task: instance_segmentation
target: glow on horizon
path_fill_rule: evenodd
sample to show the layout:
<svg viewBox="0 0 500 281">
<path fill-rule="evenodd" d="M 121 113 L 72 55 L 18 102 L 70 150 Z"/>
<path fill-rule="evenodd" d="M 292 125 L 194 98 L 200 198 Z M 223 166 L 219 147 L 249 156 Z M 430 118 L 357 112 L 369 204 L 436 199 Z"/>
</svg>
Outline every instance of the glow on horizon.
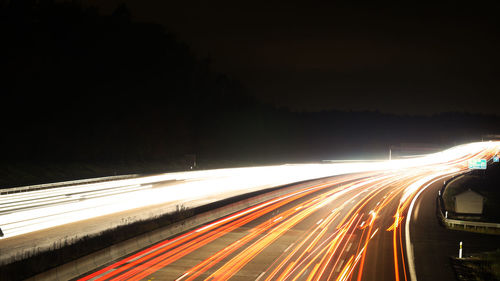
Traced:
<svg viewBox="0 0 500 281">
<path fill-rule="evenodd" d="M 415 168 L 448 171 L 452 169 L 458 170 L 470 157 L 491 157 L 500 148 L 500 142 L 480 142 L 457 146 L 444 151 L 415 158 L 372 162 L 308 164 L 300 164 L 206 170 L 170 173 L 99 183 L 85 184 L 21 193 L 0 195 L 0 226 L 4 234 L 2 239 L 74 222 L 142 207 L 163 204 L 171 211 L 175 211 L 176 204 L 190 208 L 226 198 L 258 190 L 314 179 L 344 174 L 375 171 L 386 172 L 394 172 L 401 169 Z M 39 206 L 35 209 L 8 211 L 13 206 L 19 208 L 33 206 L 37 201 L 41 204 L 58 203 L 55 205 Z M 410 186 L 404 196 L 409 196 L 414 190 L 415 186 Z"/>
</svg>

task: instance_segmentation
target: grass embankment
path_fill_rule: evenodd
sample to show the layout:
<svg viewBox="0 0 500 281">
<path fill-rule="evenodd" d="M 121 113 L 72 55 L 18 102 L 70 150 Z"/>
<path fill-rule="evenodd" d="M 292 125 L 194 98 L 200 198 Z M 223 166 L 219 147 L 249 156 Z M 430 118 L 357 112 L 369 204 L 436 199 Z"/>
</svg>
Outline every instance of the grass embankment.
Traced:
<svg viewBox="0 0 500 281">
<path fill-rule="evenodd" d="M 455 270 L 456 276 L 459 281 L 468 281 L 472 280 L 483 281 L 489 281 L 500 280 L 500 250 L 492 252 L 488 252 L 474 255 L 473 256 L 461 259 L 457 258 L 452 258 L 452 264 Z"/>
<path fill-rule="evenodd" d="M 189 171 L 193 163 L 188 159 L 180 158 L 178 159 L 167 159 L 163 161 L 157 161 L 113 162 L 42 162 L 34 163 L 30 162 L 20 163 L 0 163 L 0 189 L 5 188 L 52 183 L 112 176 L 137 174 L 142 175 L 173 172 L 184 171 Z M 229 168 L 282 164 L 286 162 L 264 161 L 219 161 L 212 159 L 207 160 L 198 161 L 195 169 L 200 170 L 208 169 Z"/>
<path fill-rule="evenodd" d="M 496 164 L 497 165 L 490 165 L 486 171 L 474 171 L 452 181 L 446 188 L 443 194 L 445 208 L 451 216 L 454 211 L 454 196 L 470 189 L 479 193 L 485 197 L 486 199 L 484 203 L 483 214 L 480 220 L 490 222 L 500 222 L 500 202 L 500 165 Z"/>
<path fill-rule="evenodd" d="M 172 171 L 187 170 L 185 166 L 173 163 L 159 162 L 143 163 L 139 162 L 133 163 L 103 163 L 81 162 L 66 162 L 62 163 L 54 162 L 42 162 L 38 163 L 20 163 L 0 164 L 0 188 L 5 188 L 30 185 L 42 184 L 58 182 L 103 177 L 121 175 L 163 173 Z"/>
<path fill-rule="evenodd" d="M 48 251 L 28 251 L 21 253 L 16 257 L 12 257 L 17 260 L 0 267 L 0 280 L 4 281 L 13 280 L 23 280 L 37 274 L 105 248 L 115 244 L 137 236 L 185 219 L 192 216 L 196 213 L 203 211 L 202 208 L 187 209 L 182 206 L 178 206 L 176 212 L 156 217 L 146 220 L 134 222 L 128 225 L 121 226 L 90 236 L 86 236 L 74 241 L 70 240 L 56 241 Z"/>
<path fill-rule="evenodd" d="M 179 206 L 176 212 L 155 217 L 147 220 L 134 222 L 130 224 L 105 231 L 95 235 L 85 237 L 76 241 L 61 241 L 54 244 L 51 250 L 42 252 L 32 252 L 28 251 L 20 254 L 21 260 L 0 266 L 0 281 L 18 280 L 22 280 L 87 255 L 131 238 L 159 229 L 201 213 L 216 209 L 245 199 L 287 187 L 289 185 L 281 186 L 240 195 L 190 209 Z"/>
</svg>

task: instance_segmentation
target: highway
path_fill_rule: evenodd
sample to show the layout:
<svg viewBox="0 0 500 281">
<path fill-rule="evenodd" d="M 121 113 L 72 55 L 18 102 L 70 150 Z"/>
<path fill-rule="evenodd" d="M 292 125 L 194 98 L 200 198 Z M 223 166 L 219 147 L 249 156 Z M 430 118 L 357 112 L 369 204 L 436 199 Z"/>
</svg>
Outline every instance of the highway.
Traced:
<svg viewBox="0 0 500 281">
<path fill-rule="evenodd" d="M 414 247 L 415 264 L 417 280 L 422 281 L 447 280 L 455 280 L 455 273 L 450 262 L 450 257 L 457 257 L 460 241 L 464 242 L 463 253 L 464 257 L 474 254 L 485 252 L 494 251 L 498 249 L 500 244 L 500 235 L 487 235 L 480 233 L 450 230 L 439 225 L 436 219 L 436 195 L 442 186 L 442 182 L 438 182 L 428 187 L 415 202 L 411 220 L 411 240 Z"/>
<path fill-rule="evenodd" d="M 161 213 L 173 211 L 177 206 L 194 207 L 254 191 L 326 177 L 321 183 L 301 184 L 301 188 L 198 227 L 178 236 L 172 237 L 132 255 L 85 274 L 80 280 L 319 280 L 415 280 L 416 275 L 407 213 L 420 193 L 430 185 L 467 169 L 467 160 L 474 158 L 491 158 L 500 146 L 498 142 L 482 142 L 458 146 L 442 152 L 412 159 L 373 162 L 290 165 L 184 172 L 158 175 L 0 195 L 0 225 L 5 236 L 0 239 L 1 254 L 0 260 L 7 260 L 21 250 L 48 247 L 54 242 L 70 236 L 76 238 L 129 222 L 122 219 L 126 216 L 141 220 L 140 209 L 145 216 L 149 216 L 161 206 Z"/>
<path fill-rule="evenodd" d="M 7 194 L 0 195 L 0 226 L 4 234 L 1 239 L 11 238 L 49 228 L 85 220 L 96 217 L 159 204 L 170 205 L 174 211 L 177 204 L 182 204 L 186 207 L 193 207 L 205 204 L 229 197 L 267 188 L 285 185 L 291 183 L 334 175 L 365 171 L 375 169 L 384 169 L 389 163 L 382 162 L 374 165 L 364 163 L 348 164 L 324 164 L 288 165 L 184 172 L 172 173 L 128 179 L 86 184 L 81 184 L 49 189 Z"/>
<path fill-rule="evenodd" d="M 430 185 L 465 170 L 464 162 L 471 158 L 490 158 L 499 148 L 491 145 L 443 162 L 383 171 L 367 176 L 354 175 L 340 178 L 333 178 L 325 183 L 307 186 L 299 190 L 251 207 L 161 242 L 132 255 L 113 262 L 102 268 L 81 276 L 79 280 L 298 280 L 416 280 L 413 250 L 409 235 L 410 223 L 406 218 L 418 195 Z"/>
</svg>

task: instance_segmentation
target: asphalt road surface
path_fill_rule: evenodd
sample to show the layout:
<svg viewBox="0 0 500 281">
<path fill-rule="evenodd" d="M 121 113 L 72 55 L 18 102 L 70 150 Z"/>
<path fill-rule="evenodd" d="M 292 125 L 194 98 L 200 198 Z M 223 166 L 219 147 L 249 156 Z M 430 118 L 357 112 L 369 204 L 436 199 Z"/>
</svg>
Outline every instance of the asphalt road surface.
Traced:
<svg viewBox="0 0 500 281">
<path fill-rule="evenodd" d="M 4 223 L 6 236 L 0 239 L 2 256 L 16 244 L 20 251 L 37 238 L 51 241 L 68 233 L 76 233 L 75 225 L 87 229 L 91 220 L 97 231 L 125 213 L 131 216 L 138 210 L 150 210 L 161 206 L 174 207 L 177 202 L 203 204 L 247 192 L 309 179 L 315 179 L 329 175 L 343 175 L 325 181 L 302 184 L 289 193 L 203 225 L 149 247 L 80 276 L 79 280 L 324 280 L 415 280 L 415 277 L 430 276 L 441 268 L 438 262 L 430 264 L 425 258 L 429 255 L 427 242 L 432 240 L 436 252 L 442 238 L 437 229 L 431 230 L 429 215 L 433 210 L 435 184 L 466 169 L 466 160 L 474 158 L 491 158 L 498 150 L 498 143 L 476 143 L 458 147 L 421 158 L 370 163 L 303 165 L 290 165 L 207 171 L 171 174 L 96 185 L 71 187 L 68 192 L 63 189 L 4 196 L 0 197 L 0 217 Z M 407 219 L 409 210 L 414 210 L 412 220 Z M 437 236 L 428 240 L 429 233 Z M 368 175 L 360 172 L 373 171 Z"/>
<path fill-rule="evenodd" d="M 459 245 L 461 240 L 463 243 L 463 256 L 466 257 L 473 254 L 488 251 L 494 251 L 500 247 L 500 236 L 467 232 L 447 229 L 440 225 L 436 217 L 436 199 L 438 191 L 442 186 L 442 182 L 436 182 L 423 192 L 416 202 L 414 211 L 412 214 L 411 236 L 414 247 L 415 264 L 418 281 L 450 280 L 454 280 L 455 276 L 450 261 L 450 257 L 458 257 Z"/>
<path fill-rule="evenodd" d="M 486 151 L 446 163 L 383 172 L 364 178 L 348 177 L 338 178 L 322 184 L 307 186 L 302 189 L 257 205 L 191 230 L 181 235 L 171 238 L 84 275 L 78 280 L 280 280 L 411 280 L 415 265 L 413 253 L 407 253 L 412 243 L 406 239 L 407 228 L 406 219 L 407 213 L 420 191 L 431 188 L 432 184 L 459 172 L 461 163 L 471 157 L 483 157 L 490 152 Z M 414 231 L 412 237 L 420 235 Z M 421 255 L 418 246 L 416 252 Z"/>
</svg>

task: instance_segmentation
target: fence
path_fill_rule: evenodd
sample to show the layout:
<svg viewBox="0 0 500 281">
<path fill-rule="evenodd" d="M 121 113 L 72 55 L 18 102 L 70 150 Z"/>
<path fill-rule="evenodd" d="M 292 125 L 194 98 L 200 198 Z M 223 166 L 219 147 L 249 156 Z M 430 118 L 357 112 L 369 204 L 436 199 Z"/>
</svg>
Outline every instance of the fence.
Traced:
<svg viewBox="0 0 500 281">
<path fill-rule="evenodd" d="M 455 179 L 465 174 L 460 174 L 444 182 L 443 186 L 440 190 L 440 192 L 437 198 L 437 210 L 438 216 L 441 221 L 443 225 L 451 229 L 479 232 L 495 233 L 500 234 L 500 223 L 495 223 L 475 221 L 461 220 L 449 218 L 445 213 L 444 201 L 442 197 L 447 185 Z"/>
</svg>

